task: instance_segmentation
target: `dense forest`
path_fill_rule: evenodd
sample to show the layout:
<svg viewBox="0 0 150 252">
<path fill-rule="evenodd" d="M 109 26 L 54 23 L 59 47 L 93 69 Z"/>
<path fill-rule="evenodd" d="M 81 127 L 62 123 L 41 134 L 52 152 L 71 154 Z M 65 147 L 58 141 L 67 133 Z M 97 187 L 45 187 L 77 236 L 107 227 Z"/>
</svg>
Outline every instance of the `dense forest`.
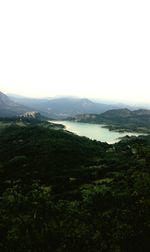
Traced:
<svg viewBox="0 0 150 252">
<path fill-rule="evenodd" d="M 42 252 L 46 251 L 61 252 L 79 251 L 86 252 L 143 252 L 150 251 L 150 136 L 131 137 L 127 137 L 123 139 L 118 143 L 111 145 L 75 135 L 60 128 L 52 126 L 48 127 L 48 123 L 33 121 L 14 121 L 10 123 L 10 119 L 2 119 L 0 126 L 0 235 L 0 251 L 7 252 Z"/>
</svg>

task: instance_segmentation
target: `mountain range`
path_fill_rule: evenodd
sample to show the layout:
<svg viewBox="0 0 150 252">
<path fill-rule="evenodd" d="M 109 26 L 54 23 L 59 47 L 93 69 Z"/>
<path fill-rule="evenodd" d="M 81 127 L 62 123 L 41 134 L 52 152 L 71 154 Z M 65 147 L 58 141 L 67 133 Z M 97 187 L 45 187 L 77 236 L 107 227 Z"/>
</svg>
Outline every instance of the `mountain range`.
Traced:
<svg viewBox="0 0 150 252">
<path fill-rule="evenodd" d="M 91 113 L 95 113 L 97 114 L 102 113 L 110 109 L 117 108 L 118 108 L 118 105 L 112 105 L 100 103 L 97 103 L 85 98 L 67 97 L 52 98 L 38 99 L 24 97 L 14 96 L 10 96 L 10 97 L 13 101 L 21 104 L 25 106 L 28 106 L 46 116 L 50 118 L 65 118 L 69 116 L 73 116 L 77 114 Z"/>
<path fill-rule="evenodd" d="M 40 112 L 42 116 L 49 118 L 56 119 L 64 119 L 70 117 L 75 117 L 79 120 L 85 120 L 88 116 L 88 120 L 96 116 L 96 121 L 98 120 L 99 116 L 104 118 L 119 117 L 135 116 L 135 112 L 134 107 L 126 106 L 126 108 L 120 109 L 120 105 L 116 104 L 107 104 L 95 102 L 85 98 L 68 97 L 50 98 L 45 98 L 41 99 L 24 97 L 17 95 L 7 95 L 1 92 L 0 93 L 0 117 L 5 117 L 18 116 L 23 114 L 27 112 Z M 137 115 L 148 113 L 149 114 L 148 110 L 141 109 L 143 110 L 136 110 Z"/>
</svg>

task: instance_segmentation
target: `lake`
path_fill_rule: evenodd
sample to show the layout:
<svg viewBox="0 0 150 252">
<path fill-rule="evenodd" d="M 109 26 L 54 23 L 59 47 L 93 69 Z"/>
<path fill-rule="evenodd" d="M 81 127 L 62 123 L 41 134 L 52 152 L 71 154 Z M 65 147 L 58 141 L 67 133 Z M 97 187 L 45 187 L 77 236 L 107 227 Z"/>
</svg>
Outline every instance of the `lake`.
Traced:
<svg viewBox="0 0 150 252">
<path fill-rule="evenodd" d="M 62 124 L 67 128 L 65 129 L 76 134 L 80 136 L 85 136 L 93 140 L 96 140 L 109 143 L 111 144 L 119 141 L 121 139 L 118 139 L 127 135 L 130 136 L 138 136 L 142 134 L 137 133 L 125 132 L 121 132 L 109 131 L 109 129 L 105 128 L 102 127 L 105 125 L 95 124 L 86 123 L 67 121 L 51 121 L 49 122 L 60 124 Z"/>
</svg>

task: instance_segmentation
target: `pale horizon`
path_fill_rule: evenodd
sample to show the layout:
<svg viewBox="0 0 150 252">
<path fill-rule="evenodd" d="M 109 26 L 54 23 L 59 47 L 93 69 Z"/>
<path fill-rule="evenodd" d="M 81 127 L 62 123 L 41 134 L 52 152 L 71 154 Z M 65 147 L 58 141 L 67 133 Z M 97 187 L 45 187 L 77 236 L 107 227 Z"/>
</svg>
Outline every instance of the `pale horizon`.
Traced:
<svg viewBox="0 0 150 252">
<path fill-rule="evenodd" d="M 115 0 L 102 1 L 80 0 L 73 1 L 67 0 L 62 1 L 34 0 L 21 1 L 19 0 L 7 0 L 0 2 L 0 32 L 1 36 L 0 43 L 0 91 L 6 93 L 12 93 L 29 97 L 38 97 L 74 96 L 105 101 L 113 101 L 117 103 L 140 104 L 150 104 L 150 76 L 149 72 L 150 66 L 150 35 L 149 31 L 150 27 L 150 2 L 146 0 L 141 1 L 129 0 L 125 1 Z"/>
<path fill-rule="evenodd" d="M 33 99 L 52 99 L 67 98 L 88 99 L 94 102 L 98 103 L 122 105 L 125 108 L 126 105 L 129 106 L 137 107 L 146 108 L 150 109 L 150 103 L 140 102 L 124 101 L 115 99 L 99 98 L 83 96 L 73 95 L 59 95 L 49 96 L 47 95 L 43 96 L 25 95 L 17 93 L 12 93 L 8 92 L 8 93 L 1 90 L 0 91 L 1 91 L 6 95 L 10 97 L 26 98 Z"/>
</svg>

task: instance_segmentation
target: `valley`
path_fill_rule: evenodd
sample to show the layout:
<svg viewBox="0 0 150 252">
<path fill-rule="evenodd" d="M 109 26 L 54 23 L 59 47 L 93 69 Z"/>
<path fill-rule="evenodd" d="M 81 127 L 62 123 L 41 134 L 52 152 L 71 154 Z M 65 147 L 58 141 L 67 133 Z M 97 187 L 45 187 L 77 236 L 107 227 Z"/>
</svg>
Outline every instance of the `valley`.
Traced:
<svg viewBox="0 0 150 252">
<path fill-rule="evenodd" d="M 55 120 L 57 121 L 48 121 L 50 122 L 59 124 L 64 125 L 64 126 L 66 130 L 74 133 L 80 136 L 84 136 L 89 138 L 93 140 L 101 141 L 102 142 L 106 142 L 110 144 L 117 142 L 118 142 L 122 139 L 121 138 L 128 136 L 138 136 L 144 134 L 144 133 L 135 132 L 128 130 L 129 131 L 125 130 L 124 131 L 115 129 L 115 128 L 112 130 L 110 130 L 110 126 L 107 126 L 103 124 L 89 123 L 80 122 L 74 121 L 64 121 L 66 120 L 61 121 Z"/>
<path fill-rule="evenodd" d="M 143 109 L 138 110 L 120 109 L 109 110 L 99 114 L 72 114 L 71 106 L 66 114 L 68 118 L 57 118 L 58 114 L 51 118 L 41 111 L 29 109 L 25 105 L 13 102 L 1 94 L 0 113 L 0 230 L 1 235 L 0 246 L 0 251 L 13 251 L 17 252 L 24 251 L 62 252 L 71 251 L 96 252 L 100 251 L 107 252 L 130 252 L 137 251 L 141 252 L 150 250 L 149 234 L 150 230 L 149 224 L 150 196 L 150 140 L 149 129 L 150 111 Z"/>
<path fill-rule="evenodd" d="M 109 144 L 79 136 L 49 123 L 45 123 L 34 118 L 23 118 L 21 124 L 16 121 L 9 118 L 7 122 L 12 123 L 11 126 L 2 123 L 4 127 L 0 131 L 0 233 L 2 234 L 0 242 L 0 251 L 13 251 L 17 252 L 24 251 L 52 251 L 56 252 L 61 251 L 93 251 L 118 252 L 149 251 L 150 247 L 149 236 L 150 178 L 150 136 L 129 137 L 117 143 L 109 145 Z"/>
<path fill-rule="evenodd" d="M 77 115 L 73 117 L 69 117 L 68 120 L 71 121 L 86 123 L 105 125 L 104 127 L 109 129 L 111 131 L 125 132 L 127 131 L 131 132 L 146 133 L 150 134 L 150 110 L 146 109 L 141 109 L 132 111 L 128 109 L 112 109 L 114 110 L 109 110 L 103 113 L 99 114 L 85 114 Z"/>
</svg>

